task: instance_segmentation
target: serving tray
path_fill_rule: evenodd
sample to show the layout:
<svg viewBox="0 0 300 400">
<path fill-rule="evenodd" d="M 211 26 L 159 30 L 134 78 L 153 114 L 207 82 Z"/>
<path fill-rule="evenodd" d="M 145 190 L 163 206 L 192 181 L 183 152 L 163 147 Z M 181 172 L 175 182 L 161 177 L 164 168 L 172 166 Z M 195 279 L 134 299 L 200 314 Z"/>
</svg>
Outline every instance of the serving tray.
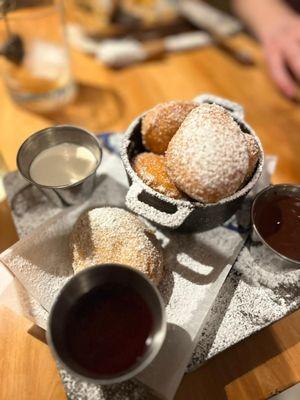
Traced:
<svg viewBox="0 0 300 400">
<path fill-rule="evenodd" d="M 300 303 L 299 283 L 300 279 L 298 271 L 276 271 L 272 265 L 272 260 L 265 259 L 260 248 L 255 248 L 248 242 L 241 252 L 236 263 L 231 267 L 247 235 L 248 211 L 248 203 L 238 216 L 219 229 L 201 234 L 200 243 L 191 245 L 191 237 L 179 235 L 176 239 L 186 251 L 177 252 L 171 247 L 167 253 L 172 259 L 172 254 L 177 253 L 177 260 L 171 260 L 175 270 L 164 282 L 162 290 L 166 301 L 170 295 L 170 278 L 181 279 L 198 284 L 210 284 L 216 280 L 213 291 L 207 292 L 201 303 L 204 313 L 195 312 L 190 321 L 195 320 L 197 325 L 185 327 L 188 332 L 193 331 L 193 345 L 194 351 L 188 365 L 188 371 L 194 370 L 208 359 L 280 318 L 299 307 Z M 27 186 L 17 172 L 12 172 L 6 176 L 4 183 L 13 217 L 20 237 L 24 237 L 44 222 L 61 211 L 53 206 L 35 188 Z M 133 381 L 107 388 L 95 387 L 76 381 L 65 371 L 61 370 L 61 375 L 69 398 L 78 398 L 78 393 L 96 393 L 95 399 L 123 398 L 129 392 L 143 398 L 147 391 L 143 385 Z M 112 174 L 115 179 L 114 185 L 123 185 L 122 194 L 126 193 L 124 178 L 120 161 L 117 156 L 120 135 L 108 134 L 101 137 L 103 145 L 108 149 L 106 153 L 107 161 L 113 157 L 113 169 Z M 162 366 L 168 366 L 168 357 L 160 359 L 159 375 L 162 379 L 157 381 L 158 376 L 150 370 L 140 377 L 140 381 L 149 386 L 149 382 L 156 381 L 156 385 L 152 385 L 152 390 L 167 398 L 172 398 L 178 383 L 179 376 L 166 387 Z M 37 302 L 31 300 L 31 314 L 41 325 L 47 314 L 44 310 L 40 310 Z M 266 185 L 274 168 L 274 159 L 268 158 L 260 186 Z M 217 243 L 214 238 L 219 235 L 220 245 L 225 251 L 220 255 L 208 247 L 213 243 Z M 174 310 L 169 310 L 169 322 L 178 326 L 178 316 Z M 177 301 L 189 301 L 182 289 Z M 160 239 L 165 242 L 169 240 L 168 234 L 160 232 Z M 199 280 L 199 254 L 201 261 L 201 276 Z M 235 246 L 227 246 L 231 239 Z M 110 185 L 101 188 L 107 191 Z"/>
</svg>

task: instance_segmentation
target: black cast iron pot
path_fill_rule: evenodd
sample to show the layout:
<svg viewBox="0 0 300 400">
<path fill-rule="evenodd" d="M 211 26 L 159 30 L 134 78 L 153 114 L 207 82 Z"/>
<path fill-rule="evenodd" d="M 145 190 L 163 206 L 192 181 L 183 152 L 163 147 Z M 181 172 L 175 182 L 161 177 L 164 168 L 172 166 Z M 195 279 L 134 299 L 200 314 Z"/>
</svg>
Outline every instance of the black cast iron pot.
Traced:
<svg viewBox="0 0 300 400">
<path fill-rule="evenodd" d="M 129 127 L 124 135 L 121 152 L 121 157 L 128 176 L 130 186 L 126 198 L 126 205 L 129 209 L 163 228 L 176 229 L 187 232 L 202 231 L 206 231 L 224 223 L 234 214 L 241 205 L 245 197 L 257 182 L 261 174 L 264 160 L 263 150 L 260 142 L 254 131 L 244 120 L 244 112 L 241 106 L 228 100 L 218 97 L 210 95 L 201 95 L 192 100 L 199 103 L 214 103 L 224 107 L 229 111 L 244 133 L 254 136 L 261 151 L 260 157 L 255 170 L 252 176 L 245 186 L 231 196 L 227 197 L 216 203 L 205 204 L 195 201 L 173 199 L 157 192 L 145 184 L 137 175 L 134 171 L 131 165 L 132 158 L 137 154 L 145 151 L 142 141 L 141 134 L 141 121 L 144 114 L 136 118 Z"/>
</svg>

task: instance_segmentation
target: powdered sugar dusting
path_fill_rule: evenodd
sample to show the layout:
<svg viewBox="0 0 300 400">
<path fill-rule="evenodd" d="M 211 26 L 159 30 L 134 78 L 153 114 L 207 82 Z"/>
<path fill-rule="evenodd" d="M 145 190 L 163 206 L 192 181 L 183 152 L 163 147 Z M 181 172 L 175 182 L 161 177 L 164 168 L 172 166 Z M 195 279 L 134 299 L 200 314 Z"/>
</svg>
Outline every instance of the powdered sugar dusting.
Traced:
<svg viewBox="0 0 300 400">
<path fill-rule="evenodd" d="M 150 400 L 149 388 L 147 388 L 139 382 L 132 380 L 117 384 L 109 385 L 102 385 L 104 386 L 89 383 L 77 378 L 69 373 L 58 364 L 62 381 L 66 389 L 66 393 L 69 400 L 97 400 L 101 399 L 124 400 Z"/>
<path fill-rule="evenodd" d="M 166 266 L 167 266 L 166 275 L 159 288 L 164 298 L 168 298 L 168 294 L 171 290 L 172 296 L 172 301 L 168 302 L 166 310 L 168 317 L 168 322 L 176 324 L 184 327 L 190 325 L 192 320 L 192 316 L 197 310 L 202 301 L 208 300 L 207 296 L 215 277 L 219 275 L 230 262 L 235 253 L 235 249 L 243 244 L 243 240 L 236 232 L 228 231 L 223 227 L 219 227 L 210 231 L 189 235 L 185 235 L 178 233 L 166 233 L 159 231 L 155 232 L 158 238 L 164 244 L 164 251 Z M 210 251 L 213 243 L 214 252 Z M 224 235 L 220 234 L 224 231 Z"/>
<path fill-rule="evenodd" d="M 300 295 L 300 269 L 296 266 L 293 268 L 283 267 L 282 265 L 269 249 L 261 245 L 254 245 L 247 247 L 243 250 L 244 254 L 237 261 L 236 266 L 236 270 L 243 275 L 243 279 L 252 286 L 262 286 L 271 289 L 273 292 L 273 299 L 275 299 L 279 293 L 282 302 L 285 299 L 292 299 Z M 260 260 L 264 260 L 263 264 Z"/>
<path fill-rule="evenodd" d="M 53 301 L 61 288 L 73 274 L 69 257 L 69 253 L 67 244 L 65 240 L 67 228 L 65 225 L 65 220 L 61 214 L 52 218 L 46 223 L 47 229 L 45 229 L 45 225 L 39 228 L 30 236 L 30 240 L 19 241 L 1 255 L 3 261 L 20 280 L 27 289 L 29 287 L 33 297 L 39 301 L 45 309 L 50 310 Z M 45 296 L 45 283 L 47 284 L 48 294 Z"/>
<path fill-rule="evenodd" d="M 133 183 L 130 187 L 128 192 L 126 196 L 126 205 L 129 209 L 153 222 L 172 229 L 178 228 L 181 225 L 194 209 L 192 203 L 188 203 L 187 206 L 179 205 L 176 212 L 171 214 L 166 212 L 161 211 L 139 200 L 139 196 L 143 191 L 143 187 L 136 183 Z"/>
<path fill-rule="evenodd" d="M 181 199 L 176 199 L 168 197 L 154 190 L 143 182 L 136 174 L 131 165 L 131 160 L 132 150 L 137 150 L 133 139 L 140 127 L 142 119 L 145 115 L 144 113 L 133 121 L 128 128 L 123 137 L 120 149 L 120 153 L 123 164 L 134 188 L 130 187 L 126 200 L 127 207 L 134 211 L 138 210 L 145 211 L 141 203 L 134 196 L 144 191 L 163 202 L 167 200 L 167 203 L 177 207 L 185 207 L 186 210 L 196 207 L 205 207 L 205 203 Z M 214 103 L 220 104 L 225 108 L 233 108 L 235 117 L 244 132 L 254 137 L 259 149 L 259 157 L 258 164 L 254 173 L 250 180 L 232 195 L 223 199 L 218 202 L 220 204 L 225 204 L 244 196 L 255 186 L 262 172 L 264 161 L 264 155 L 262 146 L 259 139 L 253 130 L 242 118 L 243 112 L 242 108 L 236 104 L 228 100 L 219 98 L 212 95 L 201 95 L 194 100 L 199 104 Z M 174 213 L 171 217 L 172 221 L 170 226 L 167 224 L 171 216 L 165 213 L 154 213 L 155 209 L 152 208 L 151 212 L 152 216 L 151 221 L 170 227 L 178 227 L 180 224 L 173 219 Z M 130 193 L 132 188 L 134 193 Z"/>
<path fill-rule="evenodd" d="M 235 264 L 222 288 L 216 301 L 208 314 L 205 326 L 201 334 L 201 338 L 195 350 L 188 368 L 192 370 L 211 357 L 245 338 L 245 331 L 248 336 L 300 307 L 300 270 L 296 268 L 287 269 L 278 264 L 273 255 L 262 246 L 249 243 L 241 252 Z"/>
<path fill-rule="evenodd" d="M 300 306 L 300 297 L 288 297 L 286 293 L 292 293 L 296 296 L 292 283 L 282 291 L 280 282 L 284 282 L 280 277 L 279 286 L 270 289 L 259 284 L 262 280 L 256 276 L 255 283 L 250 279 L 241 279 L 241 268 L 237 273 L 234 267 L 221 290 L 211 312 L 205 320 L 204 328 L 190 367 L 194 368 L 208 358 L 241 340 L 271 322 L 285 315 L 290 311 Z M 171 317 L 175 319 L 175 308 L 170 306 L 174 281 L 173 276 L 177 275 L 176 282 L 181 283 L 184 277 L 196 288 L 200 285 L 193 280 L 197 271 L 201 272 L 197 277 L 202 285 L 210 279 L 215 283 L 215 269 L 222 261 L 218 256 L 212 262 L 210 256 L 215 254 L 215 243 L 222 248 L 228 234 L 233 236 L 229 239 L 229 243 L 236 237 L 241 238 L 238 232 L 223 228 L 202 234 L 203 240 L 201 244 L 193 241 L 194 235 L 184 235 L 164 233 L 158 237 L 166 251 L 166 262 L 170 263 L 170 268 L 167 264 L 165 276 L 159 287 L 166 303 Z M 111 398 L 116 400 L 135 399 L 143 400 L 149 397 L 148 391 L 139 383 L 131 381 L 116 385 L 102 387 L 79 381 L 75 377 L 61 370 L 62 378 L 69 398 L 75 400 L 84 399 L 95 400 Z M 19 200 L 25 203 L 22 209 L 23 214 L 18 214 L 13 210 L 15 220 L 21 234 L 31 231 L 40 223 L 40 212 L 44 210 L 42 202 L 43 196 L 37 192 L 36 199 L 31 199 L 30 203 L 32 208 L 31 219 L 27 218 L 27 202 L 26 192 L 21 192 Z M 110 178 L 102 181 L 93 195 L 94 206 L 100 204 L 111 204 L 118 206 L 124 205 L 125 188 L 118 185 Z M 254 267 L 250 252 L 244 248 L 238 260 L 238 264 L 248 265 L 249 274 Z M 173 363 L 170 358 L 174 353 L 170 352 L 164 363 L 155 366 L 160 374 L 164 370 L 170 370 Z M 11 187 L 6 189 L 10 192 L 17 186 L 21 178 L 15 172 L 11 174 Z M 110 164 L 109 170 L 118 171 L 122 164 L 115 157 Z M 61 232 L 61 226 L 68 226 L 69 217 L 60 224 L 61 217 L 55 219 L 56 229 Z M 29 280 L 33 270 L 24 268 L 27 277 L 18 274 L 19 278 L 25 282 Z M 26 247 L 33 242 L 37 253 L 40 247 L 36 245 L 36 240 L 31 237 L 27 241 Z M 265 271 L 264 259 L 260 260 L 257 255 L 255 262 Z M 42 232 L 47 233 L 51 227 L 54 221 L 50 221 L 43 228 Z M 48 242 L 47 256 L 54 249 L 51 238 Z M 204 301 L 199 304 L 199 314 L 208 306 Z M 47 282 L 43 287 L 43 297 L 46 298 L 49 285 Z M 176 237 L 187 240 L 182 248 L 182 242 L 176 246 Z M 229 254 L 229 248 L 225 245 L 220 254 Z M 58 237 L 58 241 L 69 243 L 65 236 Z M 199 316 L 196 311 L 193 316 L 193 320 L 197 323 Z M 204 250 L 201 257 L 201 266 L 199 265 L 200 249 Z M 51 204 L 47 202 L 47 210 L 52 211 Z M 193 294 L 192 308 L 195 304 L 194 300 L 197 295 Z M 34 293 L 31 287 L 27 284 L 30 294 Z M 292 271 L 288 271 L 287 275 L 292 279 Z M 182 203 L 177 200 L 171 200 L 175 204 Z M 274 280 L 278 271 L 273 270 Z M 176 256 L 170 257 L 176 250 Z M 256 191 L 262 188 L 259 184 Z M 212 235 L 206 240 L 206 235 Z M 34 252 L 30 251 L 31 258 Z M 181 312 L 186 313 L 186 308 Z M 178 297 L 178 307 L 180 302 Z"/>
<path fill-rule="evenodd" d="M 15 252 L 11 253 L 9 251 L 4 254 L 3 260 L 7 266 L 9 265 L 10 270 L 19 277 L 23 277 L 23 278 L 27 285 L 29 284 L 32 289 L 31 292 L 34 298 L 38 299 L 43 298 L 43 294 L 45 290 L 45 282 L 47 282 L 48 288 L 48 294 L 47 299 L 45 299 L 45 303 L 49 311 L 53 301 L 57 295 L 61 288 L 66 282 L 68 278 L 64 274 L 52 273 L 53 272 L 46 267 L 44 271 L 40 266 L 30 262 L 27 259 L 25 255 L 19 255 Z"/>
<path fill-rule="evenodd" d="M 166 270 L 159 288 L 165 302 L 168 322 L 177 326 L 190 335 L 191 341 L 182 343 L 175 363 L 170 360 L 170 356 L 174 357 L 178 344 L 177 337 L 172 330 L 171 334 L 171 340 L 166 359 L 160 364 L 152 363 L 153 370 L 149 376 L 141 374 L 138 378 L 160 393 L 163 387 L 157 388 L 158 376 L 163 374 L 164 388 L 172 375 L 167 368 L 161 368 L 162 365 L 173 365 L 179 381 L 197 340 L 197 333 L 202 322 L 229 270 L 232 262 L 243 242 L 243 238 L 235 231 L 229 231 L 224 227 L 220 227 L 206 233 L 187 235 L 158 231 L 154 232 L 164 248 Z M 64 260 L 59 259 L 61 251 L 55 252 L 56 246 L 61 246 L 60 250 L 68 248 L 68 235 L 58 236 L 58 232 L 65 231 L 69 234 L 79 213 L 77 208 L 66 210 L 62 216 L 56 217 L 45 226 L 38 229 L 49 238 L 48 232 L 52 231 L 55 238 L 55 245 L 53 246 L 44 238 L 40 241 L 46 243 L 43 252 L 38 252 L 38 258 L 35 269 L 31 269 L 32 255 L 28 262 L 29 266 L 16 270 L 18 277 L 25 280 L 31 293 L 35 293 L 36 285 L 41 288 L 37 298 L 46 304 L 46 299 L 53 295 L 52 290 L 53 283 L 48 276 L 39 271 L 45 258 L 45 254 L 53 253 L 54 258 L 51 263 L 62 268 L 70 261 L 70 255 L 63 250 Z M 69 375 L 62 371 L 64 383 L 71 398 L 78 399 L 86 393 L 90 398 L 103 399 L 107 395 L 114 395 L 116 399 L 123 399 L 126 393 L 130 398 L 143 399 L 144 387 L 131 381 L 124 384 L 106 388 L 89 384 Z M 123 188 L 115 191 L 115 200 L 124 198 Z M 119 229 L 119 219 L 109 218 L 115 230 Z M 131 217 L 136 221 L 137 217 L 119 209 L 120 214 L 130 214 L 126 221 L 131 224 Z M 34 246 L 41 235 L 34 233 Z M 24 239 L 25 252 L 31 240 Z M 105 189 L 102 193 L 102 201 L 105 202 Z M 114 188 L 112 179 L 107 186 Z M 193 263 L 191 270 L 188 266 L 192 259 Z M 101 222 L 97 219 L 96 225 L 102 226 Z M 47 272 L 51 271 L 51 264 L 46 266 L 50 268 Z M 60 260 L 59 264 L 54 260 Z M 174 391 L 176 385 L 172 385 Z M 19 245 L 17 250 L 21 251 Z M 33 274 L 37 276 L 32 278 Z"/>
<path fill-rule="evenodd" d="M 160 281 L 163 271 L 163 257 L 162 250 L 153 233 L 139 218 L 128 212 L 118 208 L 104 207 L 90 210 L 84 213 L 79 219 L 75 225 L 70 236 L 70 245 L 72 256 L 72 265 L 75 272 L 90 266 L 103 263 L 121 263 L 138 269 L 147 275 L 156 284 Z"/>
<path fill-rule="evenodd" d="M 166 155 L 167 170 L 171 178 L 179 188 L 193 198 L 205 202 L 216 202 L 235 193 L 241 185 L 248 171 L 249 160 L 246 142 L 239 127 L 230 114 L 222 107 L 215 104 L 203 104 L 190 112 L 175 135 L 170 141 Z"/>
<path fill-rule="evenodd" d="M 246 140 L 249 159 L 249 165 L 247 173 L 247 178 L 249 178 L 252 174 L 255 168 L 259 158 L 260 150 L 257 143 L 255 139 L 252 135 L 246 134 L 244 136 Z"/>
</svg>

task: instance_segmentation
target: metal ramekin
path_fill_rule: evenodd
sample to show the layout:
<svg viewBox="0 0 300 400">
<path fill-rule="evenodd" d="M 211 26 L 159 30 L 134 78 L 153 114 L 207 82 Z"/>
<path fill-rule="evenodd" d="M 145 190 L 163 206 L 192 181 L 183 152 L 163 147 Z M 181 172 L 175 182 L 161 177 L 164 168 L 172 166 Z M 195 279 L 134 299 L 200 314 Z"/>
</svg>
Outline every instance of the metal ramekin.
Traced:
<svg viewBox="0 0 300 400">
<path fill-rule="evenodd" d="M 60 125 L 46 128 L 35 133 L 27 138 L 20 148 L 17 155 L 17 162 L 18 170 L 25 179 L 40 189 L 50 200 L 55 206 L 62 207 L 68 205 L 72 205 L 80 203 L 90 197 L 95 185 L 96 172 L 101 162 L 102 156 L 102 150 L 96 136 L 81 128 L 69 125 Z M 97 162 L 95 167 L 91 173 L 81 180 L 73 184 L 58 186 L 49 186 L 36 183 L 30 176 L 30 166 L 35 157 L 42 151 L 53 146 L 65 142 L 73 143 L 84 146 L 90 150 L 95 157 Z"/>
<path fill-rule="evenodd" d="M 200 104 L 205 103 L 214 103 L 224 107 L 229 111 L 244 133 L 254 136 L 260 149 L 260 155 L 256 169 L 247 184 L 241 189 L 231 196 L 223 199 L 217 203 L 205 204 L 199 202 L 172 199 L 164 195 L 157 192 L 145 184 L 136 174 L 131 165 L 131 161 L 134 156 L 139 153 L 145 151 L 142 141 L 141 134 L 141 121 L 144 114 L 135 119 L 129 127 L 124 136 L 121 152 L 121 157 L 128 176 L 130 186 L 126 198 L 126 205 L 130 210 L 165 228 L 172 229 L 177 229 L 188 232 L 208 230 L 222 224 L 230 218 L 237 210 L 241 205 L 245 197 L 257 182 L 261 174 L 264 161 L 264 156 L 262 146 L 259 139 L 249 125 L 244 120 L 244 112 L 241 106 L 228 100 L 210 95 L 202 95 L 192 100 Z"/>
<path fill-rule="evenodd" d="M 148 278 L 141 272 L 133 268 L 124 265 L 114 264 L 104 264 L 88 268 L 78 273 L 71 278 L 63 288 L 54 303 L 51 310 L 48 321 L 47 338 L 48 343 L 54 356 L 64 368 L 81 379 L 96 384 L 111 384 L 121 382 L 131 378 L 136 375 L 148 366 L 160 350 L 165 338 L 167 325 L 164 304 L 158 290 Z M 123 372 L 112 375 L 106 375 L 100 376 L 95 374 L 89 373 L 68 357 L 64 344 L 63 338 L 64 332 L 64 325 L 68 313 L 73 305 L 83 296 L 91 290 L 106 283 L 122 283 L 130 286 L 139 293 L 146 302 L 151 312 L 154 321 L 151 336 L 151 343 L 143 356 L 140 357 L 136 364 Z"/>
<path fill-rule="evenodd" d="M 255 219 L 255 211 L 260 201 L 264 198 L 275 195 L 280 194 L 280 195 L 285 194 L 292 195 L 296 194 L 300 197 L 300 185 L 284 184 L 279 184 L 275 185 L 270 185 L 258 193 L 255 198 L 252 204 L 251 211 L 252 232 L 251 236 L 254 243 L 255 242 L 264 245 L 264 249 L 276 259 L 279 266 L 285 268 L 300 268 L 300 261 L 294 260 L 280 253 L 268 244 L 265 240 L 261 235 L 257 227 Z M 300 237 L 299 239 L 299 247 L 300 245 Z"/>
</svg>

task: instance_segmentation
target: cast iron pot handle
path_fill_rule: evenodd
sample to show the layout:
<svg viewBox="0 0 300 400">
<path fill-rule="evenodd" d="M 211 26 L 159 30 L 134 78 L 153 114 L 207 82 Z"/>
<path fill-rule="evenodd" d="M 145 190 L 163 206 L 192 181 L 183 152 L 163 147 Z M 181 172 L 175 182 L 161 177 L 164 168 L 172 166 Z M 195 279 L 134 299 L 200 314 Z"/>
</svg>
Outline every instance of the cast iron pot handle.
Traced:
<svg viewBox="0 0 300 400">
<path fill-rule="evenodd" d="M 192 100 L 198 103 L 214 103 L 224 107 L 226 109 L 235 117 L 238 119 L 243 120 L 245 116 L 243 107 L 237 103 L 236 103 L 224 98 L 208 94 L 204 94 L 196 97 Z"/>
<path fill-rule="evenodd" d="M 167 227 L 171 229 L 175 229 L 182 225 L 182 224 L 190 214 L 193 210 L 193 207 L 189 207 L 181 205 L 177 206 L 177 210 L 175 213 L 171 214 L 160 211 L 153 207 L 139 200 L 138 196 L 142 193 L 144 189 L 139 183 L 133 182 L 128 191 L 126 197 L 126 205 L 129 209 L 151 221 L 163 226 Z"/>
</svg>

